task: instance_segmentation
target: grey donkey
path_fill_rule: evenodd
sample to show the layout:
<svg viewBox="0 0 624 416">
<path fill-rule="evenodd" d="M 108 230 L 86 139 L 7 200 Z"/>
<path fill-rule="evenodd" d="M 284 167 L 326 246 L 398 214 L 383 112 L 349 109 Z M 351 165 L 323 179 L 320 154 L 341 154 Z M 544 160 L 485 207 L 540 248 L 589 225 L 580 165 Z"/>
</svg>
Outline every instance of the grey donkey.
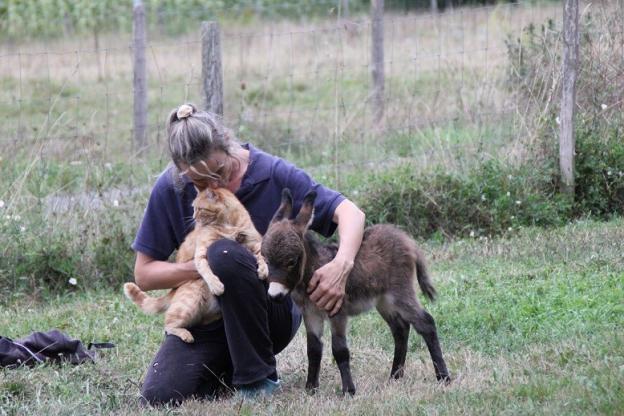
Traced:
<svg viewBox="0 0 624 416">
<path fill-rule="evenodd" d="M 330 317 L 309 300 L 306 289 L 314 271 L 335 257 L 337 250 L 336 244 L 321 244 L 308 228 L 312 221 L 315 192 L 308 193 L 296 218 L 290 219 L 293 205 L 290 191 L 286 188 L 282 194 L 282 200 L 262 241 L 262 253 L 269 266 L 269 295 L 274 298 L 282 297 L 289 293 L 302 310 L 307 337 L 308 371 L 306 389 L 313 392 L 319 387 L 319 373 L 323 347 L 321 339 L 325 319 L 329 319 L 331 325 L 332 343 L 332 352 L 341 374 L 343 393 L 355 394 L 355 389 L 350 370 L 350 355 L 346 338 L 348 317 L 359 314 L 375 306 L 390 328 L 395 342 L 394 356 L 390 377 L 396 379 L 403 376 L 407 350 L 410 325 L 424 338 L 432 359 L 437 380 L 448 383 L 450 378 L 441 350 L 433 317 L 418 302 L 414 287 L 415 273 L 422 292 L 432 300 L 436 293 L 427 273 L 423 257 L 414 240 L 395 226 L 386 224 L 368 227 L 365 231 L 361 247 L 355 259 L 353 268 L 347 280 L 344 302 L 338 313 Z"/>
</svg>

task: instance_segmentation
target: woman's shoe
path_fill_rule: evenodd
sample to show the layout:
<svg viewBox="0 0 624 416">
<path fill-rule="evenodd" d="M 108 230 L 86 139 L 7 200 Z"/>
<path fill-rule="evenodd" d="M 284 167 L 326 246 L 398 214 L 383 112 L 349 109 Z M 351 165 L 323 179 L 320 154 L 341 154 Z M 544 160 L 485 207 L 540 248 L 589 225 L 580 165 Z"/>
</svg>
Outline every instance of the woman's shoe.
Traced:
<svg viewBox="0 0 624 416">
<path fill-rule="evenodd" d="M 239 386 L 236 393 L 246 399 L 252 399 L 257 398 L 261 396 L 270 396 L 282 389 L 280 380 L 274 381 L 268 378 L 246 385 Z"/>
</svg>

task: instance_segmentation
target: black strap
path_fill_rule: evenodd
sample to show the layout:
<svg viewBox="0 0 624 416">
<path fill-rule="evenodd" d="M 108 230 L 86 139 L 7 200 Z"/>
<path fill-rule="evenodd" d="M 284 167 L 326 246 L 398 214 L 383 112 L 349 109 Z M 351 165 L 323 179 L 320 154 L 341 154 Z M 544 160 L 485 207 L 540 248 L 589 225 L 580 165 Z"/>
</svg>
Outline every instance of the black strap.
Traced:
<svg viewBox="0 0 624 416">
<path fill-rule="evenodd" d="M 101 343 L 90 343 L 88 344 L 88 348 L 89 350 L 96 349 L 108 349 L 117 347 L 115 345 L 115 344 L 108 342 L 103 342 Z"/>
</svg>

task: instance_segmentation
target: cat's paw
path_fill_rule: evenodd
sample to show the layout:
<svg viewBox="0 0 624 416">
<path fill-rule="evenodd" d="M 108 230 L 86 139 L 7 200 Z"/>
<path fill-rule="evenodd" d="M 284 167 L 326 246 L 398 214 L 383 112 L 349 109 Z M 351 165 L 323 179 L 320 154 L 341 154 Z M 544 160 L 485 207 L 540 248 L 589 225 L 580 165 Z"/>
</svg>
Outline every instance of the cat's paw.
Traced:
<svg viewBox="0 0 624 416">
<path fill-rule="evenodd" d="M 166 333 L 179 337 L 180 339 L 186 343 L 194 343 L 194 338 L 190 332 L 186 329 L 184 328 L 170 327 L 166 327 L 165 329 Z"/>
<path fill-rule="evenodd" d="M 217 296 L 218 296 L 224 293 L 224 286 L 222 282 L 220 280 L 216 279 L 210 279 L 210 281 L 206 281 L 207 284 L 211 293 Z"/>
<path fill-rule="evenodd" d="M 258 267 L 257 272 L 260 279 L 265 280 L 268 276 L 268 266 L 265 260 L 261 257 L 259 257 L 258 262 Z"/>
</svg>

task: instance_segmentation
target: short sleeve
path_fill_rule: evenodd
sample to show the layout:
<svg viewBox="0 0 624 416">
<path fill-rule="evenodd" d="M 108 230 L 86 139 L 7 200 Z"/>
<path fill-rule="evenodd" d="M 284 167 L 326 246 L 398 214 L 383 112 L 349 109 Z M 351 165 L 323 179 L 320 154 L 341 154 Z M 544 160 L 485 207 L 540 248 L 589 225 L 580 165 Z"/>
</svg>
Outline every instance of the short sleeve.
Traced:
<svg viewBox="0 0 624 416">
<path fill-rule="evenodd" d="M 317 195 L 315 202 L 314 215 L 313 221 L 310 227 L 313 230 L 326 237 L 330 237 L 335 232 L 337 225 L 333 220 L 334 212 L 338 205 L 346 199 L 341 193 L 317 183 L 303 170 L 281 159 L 276 165 L 274 173 L 283 186 L 289 188 L 293 196 L 293 212 L 296 214 L 301 207 L 303 199 L 308 192 L 312 190 L 316 191 Z"/>
<path fill-rule="evenodd" d="M 192 224 L 184 225 L 184 195 L 179 191 L 175 189 L 169 171 L 165 171 L 158 178 L 150 196 L 143 218 L 132 246 L 134 250 L 145 254 L 157 260 L 167 260 L 172 253 L 178 248 Z"/>
</svg>

